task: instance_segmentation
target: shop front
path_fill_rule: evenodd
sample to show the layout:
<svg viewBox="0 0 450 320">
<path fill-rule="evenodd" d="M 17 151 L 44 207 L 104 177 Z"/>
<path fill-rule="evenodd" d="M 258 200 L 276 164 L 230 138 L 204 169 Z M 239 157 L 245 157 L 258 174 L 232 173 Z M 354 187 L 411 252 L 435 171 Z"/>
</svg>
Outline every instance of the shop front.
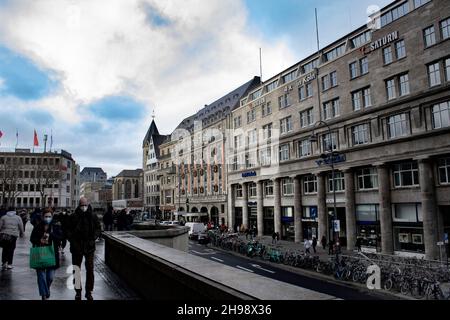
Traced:
<svg viewBox="0 0 450 320">
<path fill-rule="evenodd" d="M 250 230 L 256 229 L 257 231 L 257 207 L 256 202 L 249 202 L 248 205 L 249 205 L 248 210 L 248 217 L 249 221 L 248 222 L 248 226 Z"/>
<path fill-rule="evenodd" d="M 282 207 L 281 210 L 282 215 L 281 218 L 282 229 L 281 234 L 281 239 L 289 241 L 294 241 L 295 239 L 294 222 L 294 218 L 293 214 L 294 208 L 292 207 Z"/>
<path fill-rule="evenodd" d="M 339 239 L 339 243 L 341 247 L 345 247 L 347 244 L 346 229 L 346 225 L 345 208 L 339 207 L 336 208 L 336 218 L 334 215 L 334 209 L 335 208 L 331 207 L 327 208 L 329 220 L 328 225 L 330 229 L 330 234 L 334 234 L 333 232 L 337 233 L 338 239 Z M 332 221 L 335 219 L 339 222 L 334 224 L 336 229 L 337 230 L 333 230 L 333 225 Z"/>
<path fill-rule="evenodd" d="M 377 252 L 381 251 L 381 237 L 379 215 L 379 204 L 363 204 L 361 205 L 356 205 L 356 235 L 361 238 L 362 242 L 361 243 L 363 247 L 376 250 Z"/>
<path fill-rule="evenodd" d="M 317 206 L 304 206 L 303 209 L 302 215 L 303 237 L 305 238 L 312 239 L 313 236 L 317 238 L 318 236 L 318 223 Z M 317 240 L 320 242 L 320 239 Z"/>
<path fill-rule="evenodd" d="M 424 243 L 421 203 L 406 203 L 404 204 L 392 204 L 393 220 L 393 226 L 394 248 L 395 251 L 404 251 L 418 253 L 424 253 L 425 250 Z"/>
<path fill-rule="evenodd" d="M 235 225 L 237 228 L 241 228 L 240 227 L 243 223 L 242 215 L 243 209 L 242 207 L 235 207 Z"/>
</svg>

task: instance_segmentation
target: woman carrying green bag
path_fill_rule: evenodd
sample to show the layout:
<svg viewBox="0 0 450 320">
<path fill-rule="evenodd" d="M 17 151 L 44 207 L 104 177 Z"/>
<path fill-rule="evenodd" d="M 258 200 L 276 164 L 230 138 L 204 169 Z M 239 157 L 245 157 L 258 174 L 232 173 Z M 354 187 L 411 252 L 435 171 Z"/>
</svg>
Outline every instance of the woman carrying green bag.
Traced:
<svg viewBox="0 0 450 320">
<path fill-rule="evenodd" d="M 46 209 L 44 212 L 42 221 L 34 227 L 30 237 L 30 240 L 34 247 L 43 247 L 52 246 L 54 251 L 53 252 L 55 256 L 55 263 L 54 265 L 36 269 L 37 275 L 37 280 L 39 289 L 39 293 L 43 300 L 50 298 L 50 289 L 54 276 L 55 270 L 60 267 L 58 247 L 63 237 L 62 228 L 58 223 L 53 223 L 53 214 L 51 209 Z M 39 261 L 32 262 L 30 258 L 30 264 L 39 263 Z M 48 262 L 48 257 L 43 257 L 47 260 L 43 262 Z"/>
</svg>

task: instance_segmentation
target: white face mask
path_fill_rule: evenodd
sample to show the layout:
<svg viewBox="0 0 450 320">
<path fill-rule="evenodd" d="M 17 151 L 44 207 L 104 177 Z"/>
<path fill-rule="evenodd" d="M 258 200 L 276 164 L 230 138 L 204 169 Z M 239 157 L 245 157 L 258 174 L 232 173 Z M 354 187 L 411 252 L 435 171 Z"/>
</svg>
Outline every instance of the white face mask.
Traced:
<svg viewBox="0 0 450 320">
<path fill-rule="evenodd" d="M 88 208 L 88 206 L 80 206 L 81 210 L 84 212 L 86 212 Z"/>
</svg>

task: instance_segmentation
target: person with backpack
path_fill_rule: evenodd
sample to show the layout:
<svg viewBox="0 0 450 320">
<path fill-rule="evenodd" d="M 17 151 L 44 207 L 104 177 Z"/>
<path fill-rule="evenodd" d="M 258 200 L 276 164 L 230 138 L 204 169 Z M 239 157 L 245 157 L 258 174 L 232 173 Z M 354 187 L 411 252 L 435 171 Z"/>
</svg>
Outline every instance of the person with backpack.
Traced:
<svg viewBox="0 0 450 320">
<path fill-rule="evenodd" d="M 24 229 L 22 220 L 16 213 L 15 209 L 12 207 L 10 207 L 5 215 L 0 218 L 0 246 L 3 248 L 2 253 L 2 270 L 8 270 L 13 269 L 13 259 L 14 253 L 16 246 L 16 241 L 18 237 L 24 237 Z"/>
<path fill-rule="evenodd" d="M 30 241 L 34 247 L 53 246 L 55 257 L 55 265 L 44 268 L 40 268 L 36 269 L 37 279 L 39 291 L 42 300 L 46 300 L 50 298 L 50 288 L 54 278 L 55 270 L 60 267 L 59 254 L 58 250 L 63 236 L 62 226 L 60 221 L 54 219 L 52 209 L 45 209 L 43 215 L 43 219 L 34 227 L 30 237 Z"/>
</svg>

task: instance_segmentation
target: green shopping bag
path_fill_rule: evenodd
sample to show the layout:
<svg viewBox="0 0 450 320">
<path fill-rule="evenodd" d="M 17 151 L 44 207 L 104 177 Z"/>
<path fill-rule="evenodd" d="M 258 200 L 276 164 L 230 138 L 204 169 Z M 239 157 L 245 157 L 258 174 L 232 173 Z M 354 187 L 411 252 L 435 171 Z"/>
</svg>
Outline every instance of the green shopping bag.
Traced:
<svg viewBox="0 0 450 320">
<path fill-rule="evenodd" d="M 30 250 L 30 268 L 35 269 L 42 269 L 50 267 L 56 266 L 55 254 L 53 245 L 48 246 L 36 247 L 31 247 Z"/>
</svg>

